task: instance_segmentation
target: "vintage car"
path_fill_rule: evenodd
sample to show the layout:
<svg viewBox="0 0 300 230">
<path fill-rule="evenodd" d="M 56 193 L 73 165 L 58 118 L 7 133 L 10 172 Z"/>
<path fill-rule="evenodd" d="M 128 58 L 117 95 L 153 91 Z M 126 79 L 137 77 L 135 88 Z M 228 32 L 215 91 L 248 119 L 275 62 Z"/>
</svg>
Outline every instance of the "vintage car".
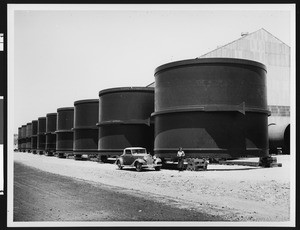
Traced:
<svg viewBox="0 0 300 230">
<path fill-rule="evenodd" d="M 141 171 L 144 168 L 153 168 L 157 171 L 161 170 L 162 163 L 161 159 L 151 155 L 146 152 L 148 151 L 144 148 L 138 147 L 129 147 L 131 148 L 126 148 L 123 150 L 123 154 L 118 157 L 116 161 L 116 165 L 117 164 L 119 169 L 121 169 L 125 166 L 131 167 L 135 167 L 137 171 Z"/>
</svg>

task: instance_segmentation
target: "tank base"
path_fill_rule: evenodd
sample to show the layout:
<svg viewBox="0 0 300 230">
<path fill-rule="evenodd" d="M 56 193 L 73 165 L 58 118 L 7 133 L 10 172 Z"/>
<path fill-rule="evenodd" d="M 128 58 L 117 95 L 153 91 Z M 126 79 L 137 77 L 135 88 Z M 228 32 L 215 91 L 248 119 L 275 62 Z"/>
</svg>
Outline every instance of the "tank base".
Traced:
<svg viewBox="0 0 300 230">
<path fill-rule="evenodd" d="M 116 149 L 112 150 L 99 150 L 98 156 L 101 158 L 102 157 L 111 158 L 115 158 L 120 156 L 121 154 L 122 156 L 123 150 L 124 149 Z"/>
<path fill-rule="evenodd" d="M 55 152 L 50 151 L 46 151 L 45 154 L 47 156 L 54 156 Z"/>
<path fill-rule="evenodd" d="M 75 156 L 74 155 L 74 153 L 66 153 L 66 156 L 67 158 Z"/>
<path fill-rule="evenodd" d="M 253 157 L 264 157 L 268 156 L 268 150 L 255 148 L 244 150 L 242 153 L 239 151 L 223 149 L 193 149 L 183 148 L 184 153 L 185 151 L 186 158 L 210 158 L 227 159 L 231 159 L 244 157 L 248 158 Z M 154 154 L 158 157 L 163 158 L 176 158 L 178 149 L 166 149 L 164 150 L 154 150 Z"/>
<path fill-rule="evenodd" d="M 98 150 L 77 150 L 72 152 L 74 153 L 72 154 L 77 155 L 75 154 L 82 155 L 89 155 L 87 156 L 93 155 L 97 156 L 99 154 Z"/>
<path fill-rule="evenodd" d="M 66 154 L 61 152 L 58 152 L 57 155 L 58 158 L 66 158 Z"/>
<path fill-rule="evenodd" d="M 282 164 L 281 163 L 277 163 L 277 158 L 275 157 L 267 156 L 265 157 L 261 157 L 259 161 L 259 164 L 258 165 L 265 168 L 276 167 L 282 167 Z"/>
<path fill-rule="evenodd" d="M 74 152 L 74 160 L 82 160 L 83 158 L 82 159 L 82 154 L 75 154 Z"/>
</svg>

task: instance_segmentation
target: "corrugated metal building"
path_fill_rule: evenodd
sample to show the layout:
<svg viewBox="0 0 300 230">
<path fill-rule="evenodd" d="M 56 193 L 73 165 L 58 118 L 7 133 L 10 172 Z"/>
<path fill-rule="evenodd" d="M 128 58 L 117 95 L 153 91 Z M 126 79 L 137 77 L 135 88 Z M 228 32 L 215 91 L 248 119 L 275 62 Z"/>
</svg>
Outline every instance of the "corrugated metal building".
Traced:
<svg viewBox="0 0 300 230">
<path fill-rule="evenodd" d="M 223 57 L 248 59 L 263 63 L 267 68 L 267 97 L 269 108 L 271 115 L 269 118 L 269 128 L 270 150 L 271 153 L 275 153 L 282 150 L 285 153 L 289 153 L 290 141 L 290 47 L 286 44 L 264 29 L 263 28 L 252 33 L 246 33 L 242 34 L 242 37 L 197 58 Z M 150 87 L 154 87 L 155 82 L 147 86 Z"/>
</svg>

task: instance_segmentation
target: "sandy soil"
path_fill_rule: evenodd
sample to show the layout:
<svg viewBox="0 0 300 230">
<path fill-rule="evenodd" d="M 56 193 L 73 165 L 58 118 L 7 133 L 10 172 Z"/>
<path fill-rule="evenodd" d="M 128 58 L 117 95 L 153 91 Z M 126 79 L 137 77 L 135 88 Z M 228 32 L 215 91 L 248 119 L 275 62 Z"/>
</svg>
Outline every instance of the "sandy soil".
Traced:
<svg viewBox="0 0 300 230">
<path fill-rule="evenodd" d="M 56 221 L 59 222 L 76 222 L 80 221 L 85 223 L 98 221 L 100 225 L 110 225 L 106 222 L 139 221 L 201 221 L 224 221 L 220 217 L 209 215 L 193 210 L 172 207 L 172 205 L 165 205 L 157 201 L 135 196 L 124 192 L 124 188 L 106 185 L 99 183 L 93 183 L 60 175 L 47 172 L 15 162 L 14 165 L 14 185 L 13 220 L 16 222 L 34 222 L 38 221 L 43 223 Z"/>
<path fill-rule="evenodd" d="M 99 163 L 88 161 L 76 161 L 72 159 L 62 159 L 40 155 L 35 155 L 27 153 L 14 153 L 14 160 L 29 166 L 34 167 L 47 172 L 54 173 L 82 180 L 126 188 L 126 192 L 140 196 L 145 196 L 158 201 L 170 204 L 170 200 L 173 200 L 172 205 L 181 208 L 187 208 L 214 215 L 220 216 L 227 220 L 234 221 L 265 221 L 269 222 L 290 221 L 290 156 L 277 156 L 277 162 L 282 163 L 283 167 L 267 168 L 262 168 L 243 166 L 209 165 L 207 171 L 187 171 L 179 172 L 175 170 L 162 169 L 161 171 L 147 170 L 141 172 L 137 172 L 133 169 L 127 169 L 119 170 L 116 165 Z M 258 159 L 254 157 L 253 161 Z"/>
</svg>

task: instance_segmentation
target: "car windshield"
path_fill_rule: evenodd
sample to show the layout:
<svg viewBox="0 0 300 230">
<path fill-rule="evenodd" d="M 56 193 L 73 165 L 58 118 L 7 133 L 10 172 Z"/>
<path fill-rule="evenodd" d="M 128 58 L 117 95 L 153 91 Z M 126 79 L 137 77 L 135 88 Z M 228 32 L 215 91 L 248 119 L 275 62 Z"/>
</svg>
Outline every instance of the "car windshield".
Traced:
<svg viewBox="0 0 300 230">
<path fill-rule="evenodd" d="M 142 154 L 147 153 L 146 150 L 147 149 L 132 149 L 132 154 Z"/>
</svg>

